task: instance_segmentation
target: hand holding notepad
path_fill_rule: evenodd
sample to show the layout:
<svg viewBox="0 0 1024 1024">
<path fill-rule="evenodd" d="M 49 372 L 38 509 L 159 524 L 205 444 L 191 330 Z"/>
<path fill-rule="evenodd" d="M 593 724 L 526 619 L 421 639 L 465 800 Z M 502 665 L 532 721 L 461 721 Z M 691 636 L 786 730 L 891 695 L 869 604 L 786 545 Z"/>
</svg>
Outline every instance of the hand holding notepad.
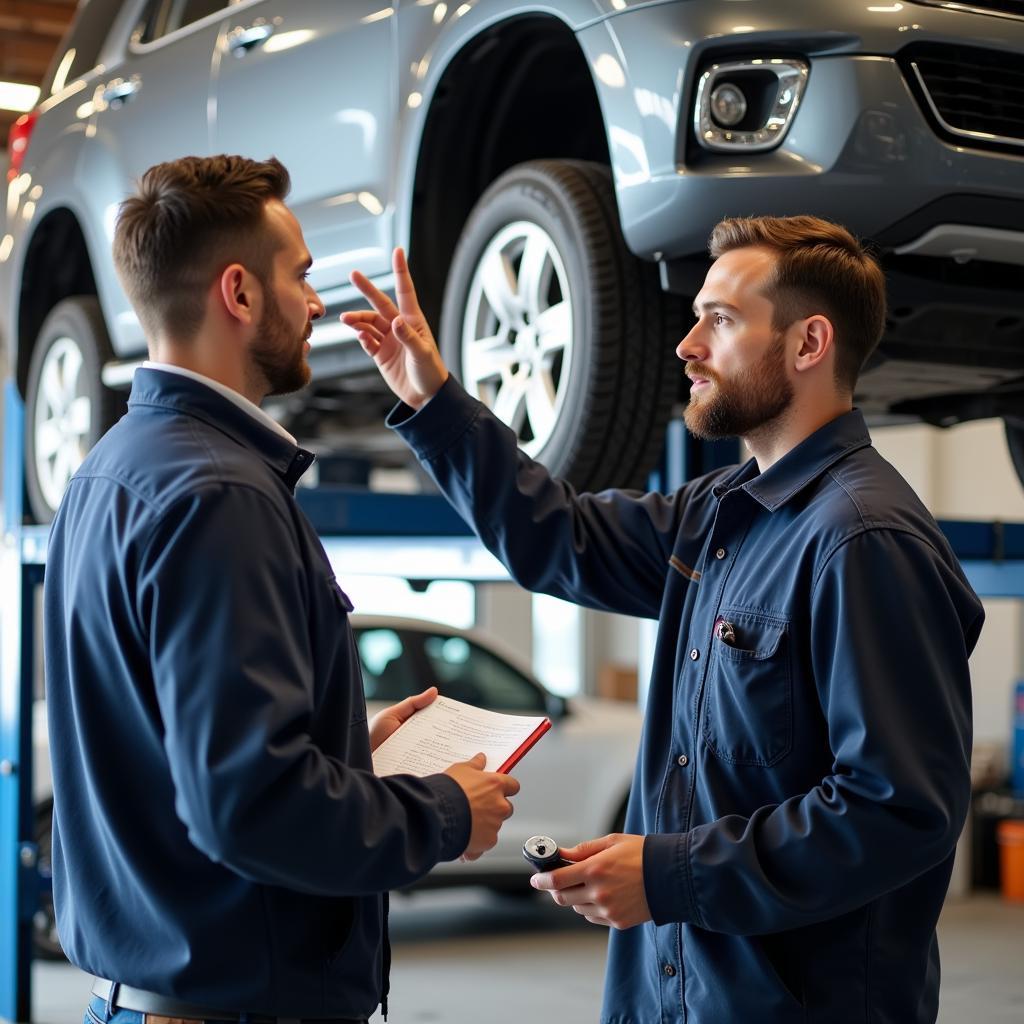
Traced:
<svg viewBox="0 0 1024 1024">
<path fill-rule="evenodd" d="M 486 771 L 507 773 L 551 726 L 550 720 L 543 716 L 510 715 L 481 709 L 449 698 L 438 697 L 427 707 L 416 712 L 373 752 L 374 773 L 378 775 L 409 774 L 421 777 L 442 772 L 455 763 L 467 761 L 480 751 L 487 756 Z"/>
</svg>

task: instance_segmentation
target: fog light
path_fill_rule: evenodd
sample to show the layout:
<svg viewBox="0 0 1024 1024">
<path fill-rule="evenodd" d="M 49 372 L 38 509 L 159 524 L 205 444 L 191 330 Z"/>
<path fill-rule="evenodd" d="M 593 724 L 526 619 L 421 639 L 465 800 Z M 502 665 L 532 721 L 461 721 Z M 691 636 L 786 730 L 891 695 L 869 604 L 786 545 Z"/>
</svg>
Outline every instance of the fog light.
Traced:
<svg viewBox="0 0 1024 1024">
<path fill-rule="evenodd" d="M 710 95 L 710 111 L 715 122 L 721 127 L 732 128 L 741 122 L 747 111 L 747 101 L 741 89 L 728 81 L 715 87 Z"/>
<path fill-rule="evenodd" d="M 800 59 L 757 58 L 749 60 L 710 65 L 698 79 L 693 115 L 694 133 L 699 144 L 706 149 L 719 152 L 762 151 L 777 147 L 789 129 L 804 91 L 809 71 L 807 63 Z"/>
</svg>

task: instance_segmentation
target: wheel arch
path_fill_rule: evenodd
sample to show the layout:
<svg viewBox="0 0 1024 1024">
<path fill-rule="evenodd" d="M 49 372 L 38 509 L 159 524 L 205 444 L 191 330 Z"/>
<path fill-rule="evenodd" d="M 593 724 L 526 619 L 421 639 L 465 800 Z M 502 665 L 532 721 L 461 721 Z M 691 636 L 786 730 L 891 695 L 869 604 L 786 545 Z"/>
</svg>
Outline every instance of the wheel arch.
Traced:
<svg viewBox="0 0 1024 1024">
<path fill-rule="evenodd" d="M 91 257 L 79 218 L 69 206 L 59 206 L 49 211 L 41 218 L 28 243 L 20 277 L 21 284 L 18 296 L 16 379 L 20 393 L 25 398 L 33 343 L 47 315 L 60 301 L 73 295 L 98 295 Z"/>
<path fill-rule="evenodd" d="M 609 166 L 610 160 L 600 100 L 584 50 L 573 30 L 556 16 L 532 13 L 490 25 L 467 42 L 449 59 L 434 86 L 415 150 L 417 155 L 407 209 L 410 260 L 427 318 L 437 325 L 449 266 L 464 222 L 480 196 L 499 175 L 518 163 L 541 158 L 592 160 Z M 473 160 L 466 160 L 464 139 L 479 140 Z"/>
</svg>

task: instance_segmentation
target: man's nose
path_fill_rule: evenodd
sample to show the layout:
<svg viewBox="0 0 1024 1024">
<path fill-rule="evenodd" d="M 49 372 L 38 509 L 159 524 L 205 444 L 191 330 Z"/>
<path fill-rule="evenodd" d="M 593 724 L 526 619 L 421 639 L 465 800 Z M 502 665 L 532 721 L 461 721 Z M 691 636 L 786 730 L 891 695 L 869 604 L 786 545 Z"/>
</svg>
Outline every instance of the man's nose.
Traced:
<svg viewBox="0 0 1024 1024">
<path fill-rule="evenodd" d="M 310 305 L 310 319 L 317 320 L 323 317 L 326 311 L 325 306 L 318 294 L 314 291 Z"/>
<path fill-rule="evenodd" d="M 699 323 L 694 325 L 688 333 L 683 338 L 678 345 L 675 351 L 678 358 L 685 362 L 695 360 L 702 358 L 698 335 Z"/>
</svg>

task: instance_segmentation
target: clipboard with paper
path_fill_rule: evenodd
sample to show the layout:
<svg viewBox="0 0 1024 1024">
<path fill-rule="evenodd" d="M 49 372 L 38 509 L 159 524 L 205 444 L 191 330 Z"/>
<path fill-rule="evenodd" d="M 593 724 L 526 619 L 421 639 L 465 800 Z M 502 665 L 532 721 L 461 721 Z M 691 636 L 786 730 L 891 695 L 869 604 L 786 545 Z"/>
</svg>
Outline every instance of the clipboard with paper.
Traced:
<svg viewBox="0 0 1024 1024">
<path fill-rule="evenodd" d="M 427 707 L 418 711 L 381 744 L 372 755 L 375 775 L 411 774 L 419 777 L 442 772 L 454 763 L 466 761 L 481 751 L 487 756 L 485 770 L 507 774 L 526 753 L 552 727 L 548 717 L 512 715 L 481 709 L 440 695 Z"/>
</svg>

